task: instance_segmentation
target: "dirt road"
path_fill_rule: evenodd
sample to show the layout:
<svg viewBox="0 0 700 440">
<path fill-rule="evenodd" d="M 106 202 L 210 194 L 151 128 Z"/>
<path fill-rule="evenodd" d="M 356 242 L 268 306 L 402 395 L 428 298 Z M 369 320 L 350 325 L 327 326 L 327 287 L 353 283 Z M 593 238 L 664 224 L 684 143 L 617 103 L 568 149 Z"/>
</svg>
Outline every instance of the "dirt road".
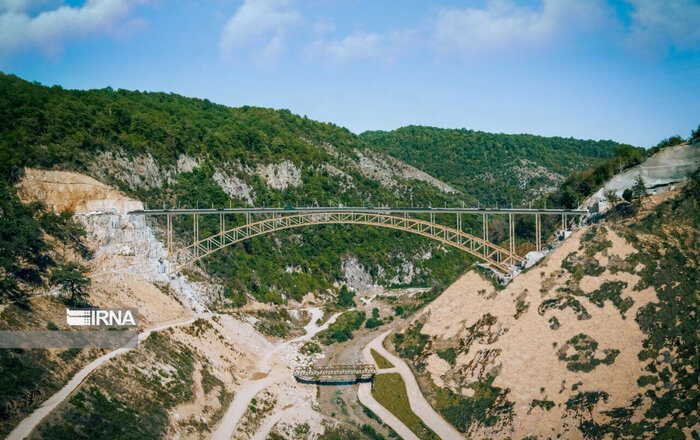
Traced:
<svg viewBox="0 0 700 440">
<path fill-rule="evenodd" d="M 329 324 L 333 323 L 340 313 L 336 313 L 326 322 L 319 327 L 316 323 L 323 315 L 323 311 L 319 308 L 305 309 L 311 313 L 311 318 L 308 324 L 304 327 L 306 331 L 304 335 L 280 344 L 268 351 L 259 362 L 256 369 L 242 385 L 235 395 L 234 399 L 213 436 L 213 440 L 230 440 L 235 431 L 239 421 L 250 405 L 251 399 L 261 391 L 274 383 L 281 382 L 288 378 L 291 373 L 289 367 L 279 360 L 277 355 L 286 347 L 297 342 L 308 341 L 319 332 L 327 328 Z M 277 407 L 270 416 L 270 420 L 277 420 L 282 409 Z M 266 423 L 261 430 L 269 432 L 275 424 Z"/>
<path fill-rule="evenodd" d="M 34 428 L 49 414 L 75 390 L 90 373 L 109 360 L 113 358 L 129 351 L 129 348 L 121 348 L 112 351 L 96 359 L 82 369 L 61 389 L 53 395 L 32 413 L 20 422 L 8 436 L 6 440 L 17 440 L 27 438 Z M 209 314 L 201 314 L 185 321 L 163 324 L 154 328 L 143 331 L 139 335 L 139 342 L 144 340 L 154 331 L 158 331 L 173 327 L 191 324 L 198 318 L 212 316 Z"/>
<path fill-rule="evenodd" d="M 419 418 L 443 440 L 459 440 L 463 439 L 462 435 L 451 425 L 444 420 L 430 405 L 425 399 L 409 366 L 401 359 L 388 352 L 381 343 L 392 330 L 388 330 L 381 334 L 366 345 L 363 351 L 363 356 L 368 363 L 375 364 L 374 360 L 370 352 L 372 348 L 394 365 L 391 369 L 378 370 L 379 374 L 390 372 L 398 372 L 405 382 L 411 409 Z M 371 397 L 371 385 L 367 383 L 360 386 L 360 401 L 371 409 L 386 423 L 404 438 L 418 438 L 409 430 L 410 436 L 404 433 L 407 427 Z"/>
</svg>

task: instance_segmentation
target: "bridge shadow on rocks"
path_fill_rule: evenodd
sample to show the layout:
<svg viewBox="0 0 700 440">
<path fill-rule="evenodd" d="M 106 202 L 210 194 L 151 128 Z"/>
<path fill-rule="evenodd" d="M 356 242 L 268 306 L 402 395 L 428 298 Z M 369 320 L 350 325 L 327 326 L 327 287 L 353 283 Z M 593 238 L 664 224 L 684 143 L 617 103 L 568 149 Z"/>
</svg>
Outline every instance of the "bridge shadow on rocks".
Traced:
<svg viewBox="0 0 700 440">
<path fill-rule="evenodd" d="M 296 381 L 303 384 L 322 385 L 354 385 L 364 383 L 371 383 L 375 377 L 373 375 L 372 377 L 356 379 L 348 380 L 322 380 L 306 379 L 295 377 Z"/>
</svg>

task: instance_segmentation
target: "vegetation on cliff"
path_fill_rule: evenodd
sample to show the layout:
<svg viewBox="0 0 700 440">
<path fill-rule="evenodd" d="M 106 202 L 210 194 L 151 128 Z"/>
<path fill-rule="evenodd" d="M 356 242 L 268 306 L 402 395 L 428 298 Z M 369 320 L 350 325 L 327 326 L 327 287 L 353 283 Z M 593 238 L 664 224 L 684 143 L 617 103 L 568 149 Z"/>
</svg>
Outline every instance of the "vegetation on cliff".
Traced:
<svg viewBox="0 0 700 440">
<path fill-rule="evenodd" d="M 528 194 L 526 190 L 542 187 L 553 191 L 562 180 L 574 170 L 581 170 L 595 163 L 597 159 L 613 158 L 618 145 L 614 141 L 577 140 L 572 138 L 546 137 L 523 134 L 515 135 L 495 134 L 463 129 L 447 129 L 419 126 L 408 126 L 390 132 L 370 131 L 361 134 L 361 138 L 369 143 L 374 148 L 388 153 L 442 180 L 465 193 L 464 199 L 471 207 L 480 203 L 484 206 L 519 204 L 537 199 L 537 194 Z"/>
</svg>

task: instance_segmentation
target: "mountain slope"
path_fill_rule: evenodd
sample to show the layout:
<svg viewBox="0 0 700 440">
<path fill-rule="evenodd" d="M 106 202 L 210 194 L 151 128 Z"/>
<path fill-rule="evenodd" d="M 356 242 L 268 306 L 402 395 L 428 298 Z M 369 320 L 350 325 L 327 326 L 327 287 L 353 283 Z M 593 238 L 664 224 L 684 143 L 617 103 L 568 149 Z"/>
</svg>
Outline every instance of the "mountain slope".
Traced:
<svg viewBox="0 0 700 440">
<path fill-rule="evenodd" d="M 442 180 L 464 193 L 464 198 L 470 205 L 499 203 L 505 205 L 526 203 L 554 190 L 572 171 L 586 168 L 598 159 L 613 157 L 619 144 L 611 141 L 576 140 L 572 138 L 546 137 L 523 134 L 517 135 L 495 134 L 463 129 L 444 129 L 420 126 L 408 126 L 392 131 L 370 131 L 362 133 L 360 137 L 371 145 L 373 150 L 387 153 L 412 165 Z"/>
<path fill-rule="evenodd" d="M 203 100 L 162 93 L 145 93 L 111 89 L 75 91 L 29 83 L 11 75 L 0 75 L 0 173 L 17 182 L 25 166 L 83 172 L 104 183 L 116 186 L 151 207 L 330 205 L 433 205 L 473 203 L 475 195 L 484 195 L 487 187 L 523 198 L 539 191 L 538 179 L 499 186 L 482 182 L 452 184 L 440 181 L 430 167 L 415 167 L 369 146 L 364 140 L 345 129 L 294 115 L 288 111 L 250 107 L 230 108 Z M 255 238 L 218 252 L 202 262 L 208 273 L 224 286 L 229 305 L 243 305 L 251 295 L 260 300 L 282 302 L 290 298 L 299 299 L 308 292 L 324 293 L 336 291 L 335 282 L 355 278 L 370 280 L 357 289 L 396 285 L 428 286 L 435 282 L 450 283 L 474 261 L 460 252 L 444 248 L 427 239 L 395 231 L 357 226 L 328 226 L 289 231 Z M 476 169 L 495 169 L 507 174 L 514 169 L 511 162 L 488 156 L 470 160 Z M 184 218 L 175 222 L 175 239 L 187 244 L 192 238 L 192 218 Z M 587 163 L 604 154 L 605 144 L 572 155 Z M 200 223 L 202 237 L 218 230 L 218 217 L 204 217 Z M 562 173 L 575 160 L 559 161 L 555 155 L 542 163 Z M 547 141 L 562 150 L 577 148 L 578 141 L 553 139 Z M 524 137 L 498 137 L 523 150 L 531 149 Z M 466 231 L 480 231 L 479 218 L 465 218 Z M 493 225 L 492 237 L 504 237 L 504 224 Z M 243 219 L 226 219 L 229 224 Z"/>
<path fill-rule="evenodd" d="M 667 193 L 645 200 L 638 214 L 622 216 L 614 209 L 601 224 L 578 230 L 537 267 L 520 275 L 501 292 L 475 273 L 469 272 L 437 298 L 409 328 L 394 338 L 394 349 L 411 362 L 421 377 L 424 393 L 430 395 L 435 408 L 458 429 L 472 437 L 575 437 L 582 434 L 585 438 L 697 438 L 700 428 L 697 409 L 698 383 L 698 349 L 697 316 L 700 311 L 697 288 L 699 284 L 700 176 L 697 172 L 689 184 L 671 198 Z M 652 212 L 651 205 L 661 202 Z"/>
</svg>

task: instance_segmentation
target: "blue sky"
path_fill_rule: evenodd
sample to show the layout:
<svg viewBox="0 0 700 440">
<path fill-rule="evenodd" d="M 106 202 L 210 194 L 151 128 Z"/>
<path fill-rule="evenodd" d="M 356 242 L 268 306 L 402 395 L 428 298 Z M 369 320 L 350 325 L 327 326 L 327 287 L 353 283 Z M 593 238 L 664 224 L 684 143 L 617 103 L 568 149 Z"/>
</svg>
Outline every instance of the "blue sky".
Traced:
<svg viewBox="0 0 700 440">
<path fill-rule="evenodd" d="M 490 131 L 613 140 L 648 147 L 676 133 L 686 138 L 700 121 L 700 0 L 476 0 L 472 1 L 248 0 L 169 0 L 0 0 L 0 71 L 45 84 L 82 89 L 106 87 L 173 92 L 233 106 L 252 105 L 287 109 L 311 118 L 344 126 L 355 132 L 378 129 L 388 130 L 411 124 Z"/>
</svg>

